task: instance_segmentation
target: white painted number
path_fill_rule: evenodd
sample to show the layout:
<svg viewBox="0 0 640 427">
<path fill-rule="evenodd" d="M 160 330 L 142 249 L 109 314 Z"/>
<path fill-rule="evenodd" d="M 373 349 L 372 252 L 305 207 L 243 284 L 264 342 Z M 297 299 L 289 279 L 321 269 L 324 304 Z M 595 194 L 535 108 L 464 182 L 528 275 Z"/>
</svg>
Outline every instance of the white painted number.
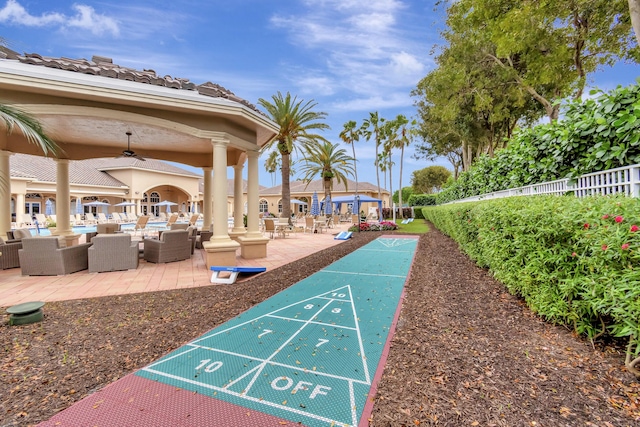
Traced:
<svg viewBox="0 0 640 427">
<path fill-rule="evenodd" d="M 329 342 L 329 340 L 323 339 L 318 339 L 319 343 L 314 347 L 319 347 L 324 344 L 328 342 Z"/>
<path fill-rule="evenodd" d="M 312 304 L 308 304 L 303 307 L 308 310 L 313 308 L 315 306 Z"/>
<path fill-rule="evenodd" d="M 342 298 L 346 297 L 346 294 L 340 293 L 341 294 L 333 293 L 332 294 L 333 298 L 334 297 L 338 296 L 336 297 Z"/>
<path fill-rule="evenodd" d="M 205 372 L 209 372 L 207 373 L 213 372 L 222 367 L 223 363 L 219 361 L 214 361 L 216 362 L 210 363 L 212 359 L 201 360 L 200 366 L 199 364 L 195 369 L 198 370 L 204 368 Z"/>
<path fill-rule="evenodd" d="M 341 308 L 334 308 L 330 311 L 333 313 L 339 313 L 341 312 Z"/>
<path fill-rule="evenodd" d="M 260 338 L 265 335 L 271 333 L 273 333 L 273 331 L 268 329 L 264 329 L 262 333 L 258 335 L 258 338 Z"/>
</svg>

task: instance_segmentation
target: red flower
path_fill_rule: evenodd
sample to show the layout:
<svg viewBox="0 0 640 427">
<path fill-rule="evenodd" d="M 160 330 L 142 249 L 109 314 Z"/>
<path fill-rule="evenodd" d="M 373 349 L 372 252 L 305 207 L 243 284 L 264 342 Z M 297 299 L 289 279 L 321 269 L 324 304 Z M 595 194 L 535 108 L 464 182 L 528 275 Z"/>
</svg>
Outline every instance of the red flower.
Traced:
<svg viewBox="0 0 640 427">
<path fill-rule="evenodd" d="M 623 217 L 621 216 L 616 216 L 615 218 L 615 222 L 620 223 L 623 221 Z"/>
<path fill-rule="evenodd" d="M 632 225 L 630 229 L 630 232 L 637 232 L 640 228 L 636 225 Z"/>
<path fill-rule="evenodd" d="M 610 217 L 608 216 L 610 215 L 606 214 L 602 216 L 602 219 L 607 219 Z"/>
<path fill-rule="evenodd" d="M 576 257 L 577 255 L 576 251 L 575 253 L 574 251 L 571 255 L 572 257 Z"/>
<path fill-rule="evenodd" d="M 630 245 L 627 243 L 623 244 L 622 244 L 621 248 L 622 250 L 626 250 L 628 249 Z"/>
<path fill-rule="evenodd" d="M 602 245 L 602 250 L 605 251 L 609 248 L 608 247 L 607 245 Z"/>
<path fill-rule="evenodd" d="M 587 223 L 585 223 L 583 227 L 585 228 L 583 229 L 589 229 L 589 224 Z"/>
</svg>

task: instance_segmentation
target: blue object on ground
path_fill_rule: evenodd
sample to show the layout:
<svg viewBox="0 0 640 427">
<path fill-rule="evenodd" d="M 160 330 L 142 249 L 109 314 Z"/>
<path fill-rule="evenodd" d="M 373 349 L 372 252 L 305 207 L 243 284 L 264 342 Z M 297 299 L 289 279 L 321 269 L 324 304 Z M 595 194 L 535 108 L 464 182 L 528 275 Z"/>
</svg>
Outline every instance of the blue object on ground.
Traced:
<svg viewBox="0 0 640 427">
<path fill-rule="evenodd" d="M 211 283 L 222 284 L 232 284 L 236 282 L 237 276 L 241 273 L 260 273 L 266 271 L 266 267 L 254 267 L 220 266 L 211 266 L 210 269 L 213 273 L 211 279 Z M 226 272 L 230 273 L 230 277 L 221 277 L 218 275 L 222 272 Z"/>
<path fill-rule="evenodd" d="M 343 231 L 334 237 L 334 240 L 347 240 L 352 237 L 353 232 Z"/>
</svg>

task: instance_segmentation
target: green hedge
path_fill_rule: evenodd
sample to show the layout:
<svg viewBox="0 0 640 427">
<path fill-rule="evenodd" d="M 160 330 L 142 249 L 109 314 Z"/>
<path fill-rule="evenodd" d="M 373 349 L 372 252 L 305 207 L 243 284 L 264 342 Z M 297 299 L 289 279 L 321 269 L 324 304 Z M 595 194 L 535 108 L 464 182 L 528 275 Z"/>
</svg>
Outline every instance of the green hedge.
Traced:
<svg viewBox="0 0 640 427">
<path fill-rule="evenodd" d="M 551 322 L 573 326 L 577 332 L 592 338 L 604 333 L 617 337 L 629 337 L 631 355 L 640 354 L 640 256 L 640 203 L 638 199 L 619 197 L 596 197 L 580 199 L 572 197 L 535 196 L 510 198 L 423 208 L 423 215 L 440 230 L 458 242 L 463 250 L 481 266 L 486 268 L 514 294 L 521 296 L 532 310 Z"/>
</svg>

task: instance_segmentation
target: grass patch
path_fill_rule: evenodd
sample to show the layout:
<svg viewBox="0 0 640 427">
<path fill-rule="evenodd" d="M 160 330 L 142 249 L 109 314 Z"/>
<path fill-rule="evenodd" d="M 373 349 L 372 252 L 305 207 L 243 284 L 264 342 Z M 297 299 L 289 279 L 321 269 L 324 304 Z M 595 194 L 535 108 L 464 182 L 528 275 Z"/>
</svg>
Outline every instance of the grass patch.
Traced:
<svg viewBox="0 0 640 427">
<path fill-rule="evenodd" d="M 406 224 L 402 224 L 399 220 L 397 223 L 398 227 L 398 232 L 415 234 L 423 234 L 429 231 L 429 227 L 424 219 L 415 219 L 415 220 Z"/>
</svg>

